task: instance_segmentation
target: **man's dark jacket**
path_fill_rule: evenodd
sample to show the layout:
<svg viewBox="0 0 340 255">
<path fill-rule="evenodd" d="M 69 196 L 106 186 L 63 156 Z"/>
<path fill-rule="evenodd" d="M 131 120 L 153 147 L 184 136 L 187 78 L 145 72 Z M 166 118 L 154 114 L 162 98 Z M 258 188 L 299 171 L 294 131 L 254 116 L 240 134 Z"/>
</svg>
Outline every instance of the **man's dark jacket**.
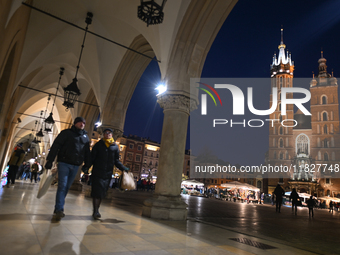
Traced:
<svg viewBox="0 0 340 255">
<path fill-rule="evenodd" d="M 84 161 L 85 165 L 84 167 L 88 169 L 91 165 L 90 141 L 85 130 L 77 129 L 74 125 L 70 129 L 66 129 L 60 132 L 60 133 L 54 141 L 49 153 L 47 157 L 47 161 L 53 162 L 57 154 L 58 156 L 57 161 L 69 164 L 74 165 L 80 166 Z"/>
<path fill-rule="evenodd" d="M 108 147 L 106 146 L 104 140 L 100 140 L 93 146 L 91 154 L 92 158 L 93 167 L 92 171 L 92 175 L 103 179 L 111 179 L 111 178 L 113 171 L 113 167 L 115 166 L 121 170 L 126 170 L 125 166 L 119 161 L 119 150 L 118 146 L 114 143 L 112 144 Z"/>
</svg>

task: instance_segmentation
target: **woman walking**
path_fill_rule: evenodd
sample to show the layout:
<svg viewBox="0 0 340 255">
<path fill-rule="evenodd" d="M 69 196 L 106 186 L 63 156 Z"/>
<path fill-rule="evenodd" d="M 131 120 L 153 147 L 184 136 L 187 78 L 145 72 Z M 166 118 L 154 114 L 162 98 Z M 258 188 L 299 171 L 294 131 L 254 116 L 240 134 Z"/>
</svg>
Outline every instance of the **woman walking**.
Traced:
<svg viewBox="0 0 340 255">
<path fill-rule="evenodd" d="M 128 171 L 129 169 L 124 166 L 119 160 L 119 149 L 114 140 L 112 136 L 113 132 L 110 128 L 104 129 L 104 138 L 95 144 L 92 150 L 91 155 L 93 167 L 91 176 L 92 186 L 91 195 L 93 199 L 93 218 L 97 219 L 101 218 L 101 214 L 99 212 L 99 208 L 102 200 L 106 195 L 112 176 L 114 166 L 123 171 Z"/>
</svg>

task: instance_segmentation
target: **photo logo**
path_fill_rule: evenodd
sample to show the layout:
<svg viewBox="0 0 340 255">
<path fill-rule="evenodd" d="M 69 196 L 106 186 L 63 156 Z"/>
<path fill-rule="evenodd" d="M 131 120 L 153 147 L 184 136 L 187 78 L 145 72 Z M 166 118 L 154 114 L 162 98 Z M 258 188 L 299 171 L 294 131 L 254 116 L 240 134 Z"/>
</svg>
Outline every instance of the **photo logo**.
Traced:
<svg viewBox="0 0 340 255">
<path fill-rule="evenodd" d="M 207 113 L 207 95 L 205 94 L 201 94 L 201 113 L 202 115 L 206 115 Z M 222 107 L 222 102 L 220 97 L 216 90 L 214 88 L 207 84 L 199 82 L 196 82 L 203 85 L 210 89 L 217 97 Z M 198 87 L 196 88 L 200 89 L 208 94 L 213 100 L 215 104 L 216 107 L 217 105 L 216 101 L 213 95 L 208 90 L 203 88 Z"/>
<path fill-rule="evenodd" d="M 311 94 L 309 90 L 303 88 L 293 87 L 286 87 L 281 89 L 281 115 L 285 116 L 286 114 L 287 105 L 292 104 L 302 111 L 304 115 L 310 116 L 312 114 L 302 105 L 311 99 Z M 235 85 L 227 84 L 216 84 L 213 86 L 217 89 L 226 89 L 230 91 L 232 95 L 233 101 L 233 115 L 244 115 L 244 104 L 245 98 L 243 93 L 241 89 Z M 247 91 L 247 102 L 249 111 L 255 115 L 262 116 L 269 115 L 275 111 L 278 105 L 278 98 L 277 87 L 272 87 L 272 95 L 273 95 L 271 108 L 266 110 L 259 110 L 254 108 L 253 101 L 253 88 L 248 86 Z M 201 98 L 201 115 L 207 115 L 207 95 L 202 93 Z M 222 102 L 219 95 L 214 88 L 209 85 L 204 83 L 199 83 L 207 87 L 214 92 L 214 93 L 218 98 L 222 107 Z M 287 97 L 288 94 L 292 94 L 295 93 L 300 93 L 306 96 L 302 98 L 291 98 Z M 213 96 L 208 90 L 198 87 L 200 89 L 206 92 L 213 100 L 216 107 L 217 105 L 216 101 Z"/>
</svg>

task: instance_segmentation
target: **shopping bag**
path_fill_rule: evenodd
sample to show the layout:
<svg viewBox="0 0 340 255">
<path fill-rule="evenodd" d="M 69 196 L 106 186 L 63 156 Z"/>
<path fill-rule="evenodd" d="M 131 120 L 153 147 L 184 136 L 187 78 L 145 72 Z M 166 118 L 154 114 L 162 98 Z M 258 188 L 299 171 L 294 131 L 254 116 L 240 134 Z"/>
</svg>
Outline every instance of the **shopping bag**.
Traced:
<svg viewBox="0 0 340 255">
<path fill-rule="evenodd" d="M 54 168 L 49 171 L 50 170 L 45 169 L 44 173 L 41 175 L 40 180 L 41 178 L 39 188 L 37 196 L 38 199 L 45 195 L 55 177 L 57 173 L 57 168 Z"/>
<path fill-rule="evenodd" d="M 123 190 L 134 190 L 136 189 L 136 185 L 134 180 L 132 172 L 128 173 L 124 171 L 123 172 L 122 177 L 121 184 L 120 188 Z"/>
</svg>

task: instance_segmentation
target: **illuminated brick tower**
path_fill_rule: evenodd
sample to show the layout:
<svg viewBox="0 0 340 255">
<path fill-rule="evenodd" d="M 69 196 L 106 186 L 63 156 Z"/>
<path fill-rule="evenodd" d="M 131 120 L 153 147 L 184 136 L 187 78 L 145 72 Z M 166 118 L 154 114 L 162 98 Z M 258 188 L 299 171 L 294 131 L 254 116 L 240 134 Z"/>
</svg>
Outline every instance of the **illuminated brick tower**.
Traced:
<svg viewBox="0 0 340 255">
<path fill-rule="evenodd" d="M 271 71 L 271 87 L 277 87 L 277 95 L 278 105 L 275 111 L 270 116 L 270 118 L 273 122 L 273 128 L 270 124 L 269 133 L 269 149 L 268 154 L 269 164 L 275 165 L 279 164 L 286 165 L 290 164 L 293 153 L 293 145 L 292 141 L 293 131 L 293 127 L 282 127 L 281 122 L 287 119 L 293 119 L 294 116 L 293 105 L 287 105 L 286 116 L 281 116 L 281 89 L 284 87 L 293 87 L 293 79 L 294 63 L 291 59 L 291 55 L 285 52 L 286 45 L 283 42 L 283 29 L 281 29 L 281 42 L 278 47 L 279 51 L 278 58 L 274 52 L 273 60 L 270 71 Z M 271 107 L 274 95 L 270 94 L 270 105 Z M 287 94 L 287 98 L 292 98 L 292 94 Z M 287 126 L 292 126 L 292 123 L 286 122 Z"/>
</svg>

